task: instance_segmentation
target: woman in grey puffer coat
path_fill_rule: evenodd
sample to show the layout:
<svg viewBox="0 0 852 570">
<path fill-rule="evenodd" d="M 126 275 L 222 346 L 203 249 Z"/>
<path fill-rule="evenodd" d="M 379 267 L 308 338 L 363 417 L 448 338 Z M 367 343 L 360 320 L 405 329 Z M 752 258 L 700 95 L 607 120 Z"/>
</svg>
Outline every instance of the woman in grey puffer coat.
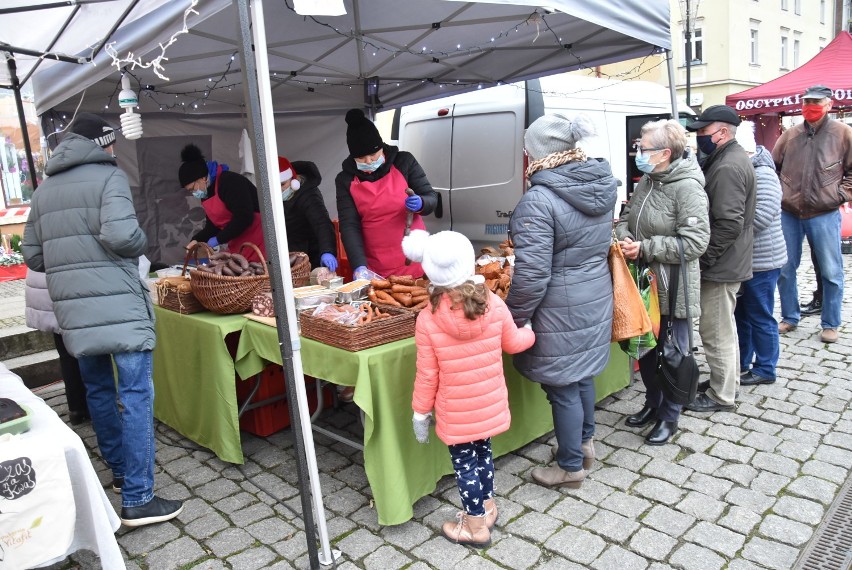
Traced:
<svg viewBox="0 0 852 570">
<path fill-rule="evenodd" d="M 556 454 L 557 465 L 532 470 L 532 478 L 545 485 L 579 487 L 594 457 L 593 445 L 595 396 L 593 378 L 605 368 L 609 360 L 612 322 L 612 281 L 607 261 L 612 229 L 612 213 L 616 199 L 616 181 L 607 162 L 600 159 L 588 159 L 582 149 L 575 148 L 577 140 L 595 134 L 591 120 L 582 115 L 572 119 L 556 114 L 542 116 L 532 124 L 525 135 L 525 146 L 531 162 L 526 173 L 531 187 L 516 207 L 510 223 L 516 256 L 511 290 L 506 301 L 517 324 L 522 325 L 530 321 L 537 338 L 532 348 L 514 357 L 514 365 L 526 377 L 541 384 L 551 404 L 557 441 Z"/>
<path fill-rule="evenodd" d="M 737 129 L 736 139 L 751 157 L 755 169 L 756 189 L 754 227 L 753 277 L 742 284 L 734 313 L 736 322 L 740 353 L 740 385 L 772 384 L 776 379 L 776 367 L 780 354 L 779 332 L 774 316 L 775 291 L 781 268 L 786 264 L 787 258 L 784 238 L 781 225 L 781 206 L 782 190 L 772 157 L 767 149 L 755 143 L 752 123 L 744 122 Z"/>
<path fill-rule="evenodd" d="M 661 316 L 659 342 L 671 320 L 673 333 L 680 347 L 687 346 L 690 321 L 686 319 L 685 286 L 689 297 L 689 316 L 694 319 L 700 315 L 700 282 L 699 259 L 706 249 L 710 239 L 709 206 L 704 186 L 704 176 L 692 153 L 685 152 L 687 140 L 684 129 L 676 120 L 648 122 L 642 127 L 640 144 L 636 156 L 637 167 L 645 173 L 620 217 L 615 230 L 626 258 L 636 260 L 638 265 L 649 265 L 656 276 Z M 639 359 L 640 374 L 646 387 L 645 404 L 641 411 L 628 417 L 625 424 L 632 427 L 641 427 L 657 420 L 645 441 L 650 445 L 662 445 L 668 442 L 677 429 L 681 406 L 666 398 L 657 375 L 658 350 L 651 350 Z M 678 237 L 682 241 L 686 263 L 686 284 L 679 273 L 674 315 L 670 314 L 670 283 L 672 272 L 681 270 Z"/>
</svg>

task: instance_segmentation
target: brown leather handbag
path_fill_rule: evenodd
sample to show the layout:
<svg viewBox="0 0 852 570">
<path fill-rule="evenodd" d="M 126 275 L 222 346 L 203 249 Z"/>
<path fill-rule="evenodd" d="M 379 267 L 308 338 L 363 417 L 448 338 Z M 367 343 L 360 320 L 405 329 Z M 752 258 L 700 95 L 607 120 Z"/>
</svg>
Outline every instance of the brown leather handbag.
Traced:
<svg viewBox="0 0 852 570">
<path fill-rule="evenodd" d="M 636 283 L 630 272 L 625 258 L 618 242 L 613 239 L 608 257 L 608 261 L 612 277 L 613 287 L 613 317 L 611 342 L 618 342 L 644 334 L 652 330 L 652 324 Z"/>
</svg>

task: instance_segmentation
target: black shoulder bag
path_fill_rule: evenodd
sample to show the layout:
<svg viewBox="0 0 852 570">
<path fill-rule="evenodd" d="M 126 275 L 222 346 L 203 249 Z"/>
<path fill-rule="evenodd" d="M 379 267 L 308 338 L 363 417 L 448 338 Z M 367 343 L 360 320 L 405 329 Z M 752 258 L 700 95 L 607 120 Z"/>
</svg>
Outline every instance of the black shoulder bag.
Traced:
<svg viewBox="0 0 852 570">
<path fill-rule="evenodd" d="M 661 387 L 667 398 L 672 402 L 683 405 L 691 403 L 696 395 L 699 376 L 699 370 L 694 357 L 694 350 L 692 324 L 690 317 L 687 275 L 682 240 L 678 236 L 677 241 L 679 249 L 680 263 L 680 272 L 674 271 L 670 281 L 671 285 L 669 291 L 669 316 L 666 332 L 659 346 L 659 375 L 662 380 Z M 678 273 L 680 273 L 684 282 L 684 289 L 686 316 L 688 331 L 689 346 L 685 348 L 678 346 L 678 342 L 673 332 L 672 322 L 675 317 L 675 311 L 678 288 Z"/>
</svg>

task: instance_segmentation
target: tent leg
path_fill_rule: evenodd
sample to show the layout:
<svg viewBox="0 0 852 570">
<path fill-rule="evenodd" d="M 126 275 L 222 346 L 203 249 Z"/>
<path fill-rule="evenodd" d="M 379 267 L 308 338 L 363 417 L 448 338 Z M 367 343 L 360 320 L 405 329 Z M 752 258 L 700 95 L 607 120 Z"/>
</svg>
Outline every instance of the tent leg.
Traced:
<svg viewBox="0 0 852 570">
<path fill-rule="evenodd" d="M 9 55 L 7 58 L 7 65 L 9 72 L 17 110 L 27 160 L 33 189 L 34 192 L 37 188 L 37 180 L 35 164 L 33 160 L 27 125 L 20 92 L 21 88 L 17 74 L 16 62 L 14 56 Z"/>
<path fill-rule="evenodd" d="M 255 145 L 254 159 L 264 238 L 272 281 L 273 301 L 277 317 L 277 328 L 287 393 L 296 396 L 287 398 L 294 444 L 294 449 L 310 568 L 319 570 L 320 564 L 333 564 L 335 556 L 330 547 L 312 433 L 297 330 L 283 206 L 281 199 L 277 171 L 270 170 L 269 165 L 277 165 L 278 152 L 274 128 L 275 120 L 272 102 L 262 0 L 253 0 L 249 9 L 248 0 L 235 0 L 239 21 L 239 38 L 248 113 L 249 133 Z M 315 536 L 318 532 L 322 558 L 318 554 Z"/>
<path fill-rule="evenodd" d="M 671 103 L 672 111 L 672 118 L 675 120 L 679 120 L 679 116 L 677 100 L 677 94 L 674 77 L 674 68 L 671 50 L 666 50 L 666 56 Z M 687 106 L 689 103 L 687 100 Z"/>
</svg>

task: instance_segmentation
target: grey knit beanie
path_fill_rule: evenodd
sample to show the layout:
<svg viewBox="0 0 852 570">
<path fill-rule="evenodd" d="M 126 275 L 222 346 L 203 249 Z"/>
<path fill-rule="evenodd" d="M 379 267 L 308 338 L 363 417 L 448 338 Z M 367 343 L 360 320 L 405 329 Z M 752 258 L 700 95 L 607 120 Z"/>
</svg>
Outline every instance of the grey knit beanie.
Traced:
<svg viewBox="0 0 852 570">
<path fill-rule="evenodd" d="M 527 130 L 524 138 L 525 148 L 530 160 L 539 160 L 553 153 L 574 149 L 578 141 L 584 138 L 595 135 L 596 131 L 591 119 L 586 115 L 582 114 L 569 118 L 561 114 L 547 114 L 534 121 Z"/>
</svg>

